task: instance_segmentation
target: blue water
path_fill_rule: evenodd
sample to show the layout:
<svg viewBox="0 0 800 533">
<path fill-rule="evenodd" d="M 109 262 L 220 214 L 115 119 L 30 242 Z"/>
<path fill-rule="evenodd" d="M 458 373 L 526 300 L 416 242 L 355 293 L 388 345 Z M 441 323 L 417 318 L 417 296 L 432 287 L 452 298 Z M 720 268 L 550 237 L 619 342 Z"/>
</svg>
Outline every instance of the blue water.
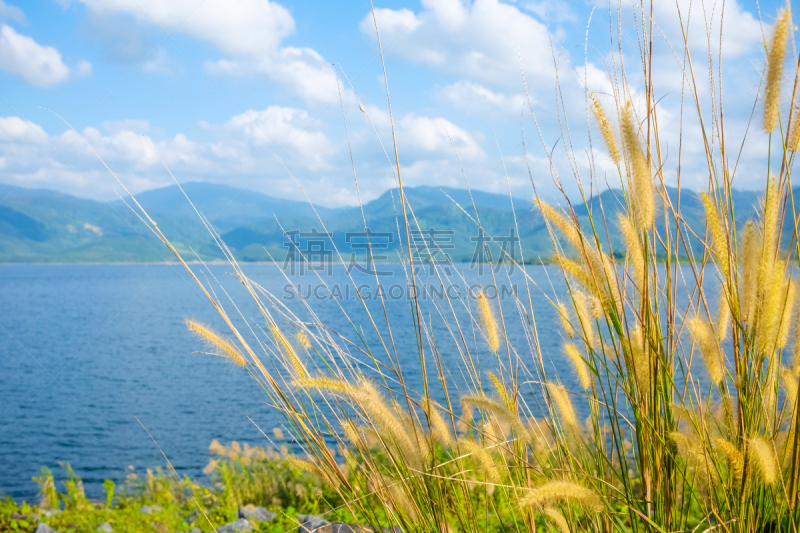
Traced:
<svg viewBox="0 0 800 533">
<path fill-rule="evenodd" d="M 271 435 L 271 429 L 282 424 L 281 416 L 266 405 L 267 397 L 248 374 L 223 359 L 193 352 L 204 349 L 185 329 L 184 319 L 195 316 L 222 331 L 222 322 L 194 282 L 179 265 L 0 265 L 0 494 L 34 500 L 38 487 L 31 479 L 46 464 L 58 475 L 58 462 L 69 462 L 83 479 L 89 496 L 99 497 L 104 478 L 123 479 L 128 464 L 138 469 L 166 465 L 164 454 L 179 472 L 199 477 L 209 458 L 208 445 L 212 439 L 245 441 L 255 445 L 269 445 L 255 424 Z M 375 354 L 385 361 L 380 343 L 355 293 L 342 293 L 350 301 L 311 301 L 321 322 L 355 340 L 351 319 Z M 410 388 L 421 391 L 421 380 L 408 300 L 402 298 L 386 303 L 395 343 Z M 431 327 L 449 379 L 465 388 L 463 365 L 452 335 L 438 316 L 441 302 L 423 301 L 424 320 Z M 220 281 L 254 329 L 264 324 L 255 306 L 225 265 L 210 265 L 210 273 L 197 266 L 198 275 L 216 286 L 231 315 L 237 314 L 213 278 Z M 560 334 L 550 304 L 532 287 L 537 323 L 545 352 L 560 361 Z M 512 344 L 533 369 L 526 333 L 512 298 L 501 299 Z M 290 294 L 280 270 L 275 265 L 246 265 L 245 272 L 281 299 Z M 495 366 L 460 301 L 455 303 L 467 344 L 483 353 L 483 370 Z M 528 267 L 529 276 L 551 293 L 549 275 L 555 273 L 549 267 Z M 304 320 L 312 320 L 301 298 L 280 301 Z M 511 278 L 499 273 L 498 283 L 515 284 L 527 302 L 524 278 L 518 270 Z M 341 266 L 334 266 L 331 275 L 322 275 L 326 283 L 343 287 L 348 283 Z M 303 295 L 321 282 L 307 273 L 293 278 Z M 389 341 L 379 301 L 368 302 L 388 345 Z M 467 282 L 491 283 L 490 273 L 479 275 L 465 266 Z M 405 285 L 401 266 L 391 266 L 395 277 L 383 280 L 389 284 Z M 569 370 L 560 375 L 567 385 L 577 386 Z M 374 278 L 361 277 L 358 283 L 374 284 Z M 364 359 L 354 348 L 351 355 Z"/>
</svg>

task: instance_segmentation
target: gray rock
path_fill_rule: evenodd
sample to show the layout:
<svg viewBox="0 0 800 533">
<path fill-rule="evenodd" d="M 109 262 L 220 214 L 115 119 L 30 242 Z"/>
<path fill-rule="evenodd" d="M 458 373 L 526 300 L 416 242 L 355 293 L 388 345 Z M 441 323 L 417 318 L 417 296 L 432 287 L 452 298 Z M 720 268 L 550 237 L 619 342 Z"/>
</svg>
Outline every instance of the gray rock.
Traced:
<svg viewBox="0 0 800 533">
<path fill-rule="evenodd" d="M 271 522 L 276 518 L 276 514 L 262 507 L 258 507 L 251 505 L 238 508 L 238 517 L 255 522 Z"/>
<path fill-rule="evenodd" d="M 251 523 L 245 519 L 241 518 L 234 521 L 224 525 L 217 529 L 217 533 L 225 533 L 248 532 L 253 531 L 253 527 Z"/>
<path fill-rule="evenodd" d="M 301 523 L 298 533 L 310 533 L 330 524 L 330 522 L 318 516 L 314 515 L 299 514 L 298 518 Z"/>
<path fill-rule="evenodd" d="M 37 527 L 35 531 L 35 533 L 58 533 L 57 531 L 48 525 L 40 522 Z"/>
<path fill-rule="evenodd" d="M 106 533 L 110 533 L 114 531 L 112 527 L 108 522 L 104 522 L 97 527 L 97 531 L 101 531 Z"/>
<path fill-rule="evenodd" d="M 193 522 L 197 521 L 200 516 L 200 514 L 199 510 L 195 508 L 196 509 L 193 509 L 189 515 L 184 521 L 188 524 L 195 523 Z"/>
<path fill-rule="evenodd" d="M 188 532 L 190 533 L 202 533 L 200 529 L 198 528 L 193 528 L 193 529 Z"/>
<path fill-rule="evenodd" d="M 149 515 L 153 513 L 153 509 L 149 506 L 148 505 L 144 505 L 140 507 L 139 511 L 142 513 L 147 514 Z"/>
</svg>

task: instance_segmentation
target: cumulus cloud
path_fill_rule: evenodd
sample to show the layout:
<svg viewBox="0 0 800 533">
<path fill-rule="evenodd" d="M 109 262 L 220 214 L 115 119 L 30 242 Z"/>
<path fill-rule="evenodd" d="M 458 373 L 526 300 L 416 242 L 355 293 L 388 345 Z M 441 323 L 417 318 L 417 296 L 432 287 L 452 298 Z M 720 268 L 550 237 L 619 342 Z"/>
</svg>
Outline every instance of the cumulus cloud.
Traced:
<svg viewBox="0 0 800 533">
<path fill-rule="evenodd" d="M 0 19 L 4 19 L 11 20 L 21 24 L 27 24 L 27 20 L 23 12 L 19 7 L 11 5 L 6 4 L 3 0 L 0 0 Z"/>
<path fill-rule="evenodd" d="M 493 91 L 480 84 L 468 81 L 460 81 L 443 88 L 441 92 L 442 97 L 457 108 L 464 109 L 476 114 L 481 114 L 491 118 L 497 118 L 498 115 L 503 117 L 514 114 L 519 115 L 524 103 L 524 94 L 508 94 Z"/>
<path fill-rule="evenodd" d="M 48 87 L 56 85 L 70 78 L 71 71 L 69 67 L 63 63 L 61 55 L 55 47 L 43 46 L 30 37 L 19 34 L 10 26 L 3 24 L 0 28 L 0 70 L 22 77 L 27 82 L 32 85 L 42 87 Z M 86 74 L 88 62 L 84 62 L 77 67 L 78 74 Z"/>
<path fill-rule="evenodd" d="M 523 69 L 530 78 L 546 82 L 553 79 L 554 72 L 549 31 L 545 25 L 516 7 L 496 0 L 476 0 L 470 3 L 459 0 L 440 0 L 429 4 L 416 14 L 407 9 L 376 9 L 376 17 L 385 50 L 411 62 L 423 64 L 493 86 L 520 87 L 520 55 Z M 370 12 L 361 22 L 360 29 L 367 35 L 375 36 L 373 17 Z"/>
<path fill-rule="evenodd" d="M 127 13 L 140 20 L 158 25 L 168 34 L 174 30 L 211 43 L 224 53 L 235 55 L 242 54 L 263 54 L 275 50 L 283 39 L 294 31 L 294 21 L 290 13 L 284 7 L 268 0 L 209 0 L 199 3 L 195 0 L 140 0 L 133 2 L 126 0 L 81 0 L 89 8 L 100 13 Z"/>
<path fill-rule="evenodd" d="M 199 5 L 195 0 L 141 0 L 137 2 L 126 0 L 79 0 L 89 7 L 95 17 L 108 17 L 114 26 L 125 25 L 117 17 L 123 14 L 134 18 L 138 24 L 154 24 L 166 33 L 178 32 L 212 44 L 226 56 L 221 59 L 206 62 L 205 67 L 210 73 L 237 76 L 264 75 L 285 87 L 288 92 L 310 102 L 333 100 L 337 94 L 333 68 L 319 53 L 308 47 L 282 46 L 283 40 L 295 31 L 295 22 L 288 10 L 279 4 L 268 0 L 206 0 Z M 104 40 L 108 42 L 115 56 L 131 57 L 143 51 L 141 31 L 135 30 L 136 39 L 117 40 L 112 33 L 105 35 Z M 147 72 L 166 72 L 165 56 L 159 55 L 143 66 Z"/>
</svg>

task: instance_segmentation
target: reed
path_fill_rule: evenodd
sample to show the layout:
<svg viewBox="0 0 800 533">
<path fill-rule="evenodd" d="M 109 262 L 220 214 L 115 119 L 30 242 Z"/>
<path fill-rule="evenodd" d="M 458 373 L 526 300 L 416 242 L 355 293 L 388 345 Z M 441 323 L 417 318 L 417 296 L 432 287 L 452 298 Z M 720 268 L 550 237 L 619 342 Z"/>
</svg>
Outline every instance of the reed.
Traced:
<svg viewBox="0 0 800 533">
<path fill-rule="evenodd" d="M 800 468 L 797 393 L 800 365 L 795 270 L 800 264 L 791 179 L 799 129 L 779 113 L 786 52 L 794 30 L 789 7 L 780 12 L 769 40 L 762 112 L 766 132 L 788 132 L 788 139 L 772 134 L 763 171 L 763 202 L 755 219 L 747 206 L 733 204 L 738 159 L 749 152 L 725 137 L 723 98 L 712 97 L 710 105 L 696 88 L 702 85 L 719 95 L 715 46 L 708 35 L 708 68 L 695 68 L 688 31 L 672 48 L 682 59 L 685 92 L 680 123 L 694 113 L 707 167 L 696 174 L 709 176 L 702 195 L 680 188 L 680 202 L 666 184 L 682 183 L 673 161 L 682 161 L 686 131 L 665 131 L 659 97 L 651 72 L 662 58 L 642 44 L 642 68 L 626 68 L 627 55 L 614 52 L 607 63 L 618 120 L 614 125 L 588 86 L 585 119 L 596 123 L 616 170 L 600 176 L 591 164 L 590 186 L 578 165 L 571 165 L 581 200 L 564 195 L 563 210 L 536 196 L 535 205 L 551 236 L 553 264 L 550 290 L 526 277 L 526 288 L 507 305 L 480 292 L 475 307 L 449 299 L 431 308 L 412 296 L 408 324 L 393 323 L 383 300 L 378 313 L 364 302 L 365 319 L 347 332 L 301 321 L 246 275 L 227 251 L 230 266 L 259 306 L 266 328 L 239 332 L 205 284 L 195 277 L 249 359 L 246 366 L 284 417 L 303 456 L 293 461 L 338 494 L 341 508 L 374 528 L 399 526 L 404 532 L 558 531 L 562 532 L 797 531 L 800 526 Z M 650 43 L 670 21 L 655 21 L 654 5 L 635 4 L 640 43 Z M 239 348 L 190 320 L 189 327 L 233 361 Z M 421 230 L 402 187 L 400 163 L 396 167 L 402 205 L 396 226 Z M 617 189 L 612 203 L 583 196 L 608 184 Z M 551 321 L 542 320 L 540 302 L 553 302 Z M 415 287 L 422 273 L 407 267 L 408 283 Z M 298 354 L 282 331 L 297 331 Z M 329 448 L 334 442 L 347 464 L 338 464 Z M 574 368 L 575 392 L 561 370 Z M 578 144 L 564 120 L 562 138 Z M 665 139 L 681 138 L 666 157 Z M 556 162 L 551 159 L 558 188 L 564 186 Z M 691 222 L 693 205 L 701 214 L 701 223 Z M 410 338 L 411 354 L 395 341 Z M 700 70 L 712 73 L 710 81 L 695 78 Z M 314 357 L 315 370 L 298 356 Z"/>
</svg>

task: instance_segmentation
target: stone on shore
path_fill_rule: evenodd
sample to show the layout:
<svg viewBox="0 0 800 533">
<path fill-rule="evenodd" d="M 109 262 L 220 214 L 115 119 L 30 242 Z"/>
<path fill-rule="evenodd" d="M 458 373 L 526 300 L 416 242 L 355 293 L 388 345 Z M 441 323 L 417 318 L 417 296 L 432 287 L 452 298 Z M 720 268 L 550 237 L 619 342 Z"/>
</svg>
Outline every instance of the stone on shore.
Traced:
<svg viewBox="0 0 800 533">
<path fill-rule="evenodd" d="M 58 533 L 58 532 L 47 524 L 43 523 L 40 522 L 37 527 L 35 531 L 35 533 Z"/>
<path fill-rule="evenodd" d="M 241 519 L 246 519 L 255 522 L 271 522 L 276 518 L 276 514 L 267 510 L 263 507 L 257 507 L 252 504 L 238 508 L 238 517 Z"/>
<path fill-rule="evenodd" d="M 299 514 L 298 518 L 301 524 L 298 533 L 310 533 L 330 524 L 330 522 L 316 515 L 304 514 Z"/>
<path fill-rule="evenodd" d="M 251 523 L 247 520 L 240 517 L 239 519 L 224 525 L 217 529 L 217 533 L 230 533 L 245 532 L 249 532 L 253 531 L 253 527 Z"/>
<path fill-rule="evenodd" d="M 148 505 L 144 505 L 140 507 L 139 511 L 144 514 L 148 514 L 149 515 L 153 513 L 153 509 L 149 506 Z"/>
<path fill-rule="evenodd" d="M 111 525 L 107 522 L 104 522 L 101 524 L 96 528 L 98 532 L 112 533 L 113 529 Z"/>
</svg>

